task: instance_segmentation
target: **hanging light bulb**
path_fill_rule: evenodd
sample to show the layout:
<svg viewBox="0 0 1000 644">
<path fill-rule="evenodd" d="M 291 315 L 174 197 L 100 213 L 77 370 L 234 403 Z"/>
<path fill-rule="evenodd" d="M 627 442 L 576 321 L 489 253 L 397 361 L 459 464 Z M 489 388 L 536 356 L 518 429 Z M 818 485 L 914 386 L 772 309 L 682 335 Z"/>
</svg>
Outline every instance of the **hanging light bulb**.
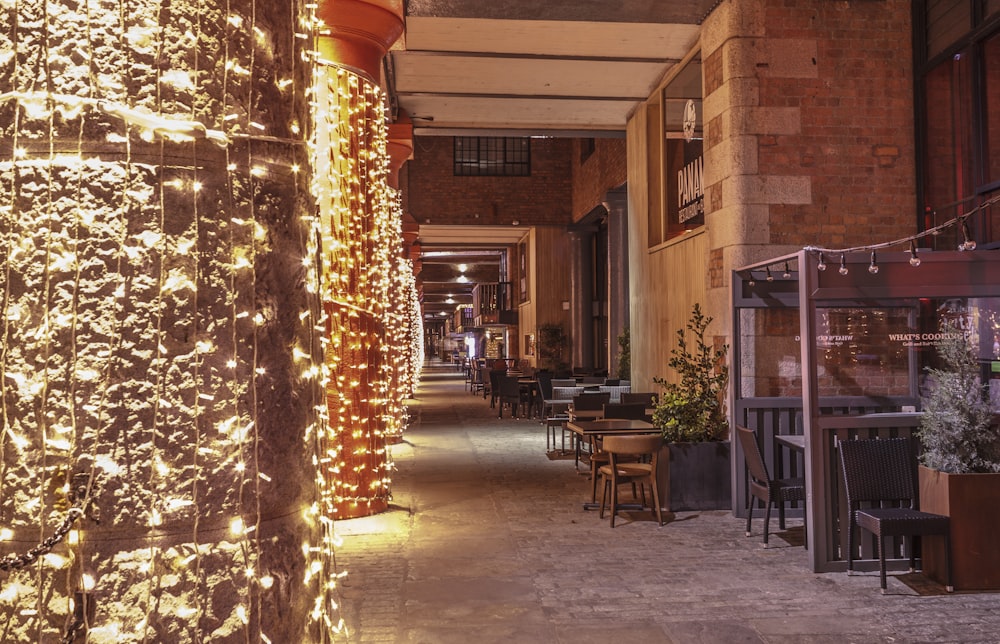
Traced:
<svg viewBox="0 0 1000 644">
<path fill-rule="evenodd" d="M 769 266 L 766 266 L 766 281 L 769 282 L 773 282 L 774 278 L 772 274 Z"/>
<path fill-rule="evenodd" d="M 976 242 L 972 237 L 966 219 L 962 219 L 961 224 L 964 241 L 959 245 L 958 249 L 962 251 L 966 250 L 971 251 L 975 250 L 977 246 Z"/>
<path fill-rule="evenodd" d="M 910 240 L 910 257 L 909 262 L 911 266 L 916 267 L 921 264 L 921 260 L 918 256 L 916 247 L 915 240 Z"/>
<path fill-rule="evenodd" d="M 872 249 L 870 264 L 868 268 L 868 272 L 874 275 L 879 272 L 879 268 L 877 264 L 876 255 L 876 251 Z"/>
<path fill-rule="evenodd" d="M 790 279 L 791 277 L 791 273 L 789 265 L 789 262 L 786 260 L 785 262 L 783 275 L 781 276 L 785 279 Z"/>
<path fill-rule="evenodd" d="M 824 256 L 822 252 L 820 252 L 817 266 L 817 270 L 822 272 L 826 270 L 826 265 Z"/>
<path fill-rule="evenodd" d="M 843 252 L 840 259 L 840 267 L 838 270 L 839 274 L 843 275 L 847 275 L 849 271 L 846 265 L 846 258 Z"/>
</svg>

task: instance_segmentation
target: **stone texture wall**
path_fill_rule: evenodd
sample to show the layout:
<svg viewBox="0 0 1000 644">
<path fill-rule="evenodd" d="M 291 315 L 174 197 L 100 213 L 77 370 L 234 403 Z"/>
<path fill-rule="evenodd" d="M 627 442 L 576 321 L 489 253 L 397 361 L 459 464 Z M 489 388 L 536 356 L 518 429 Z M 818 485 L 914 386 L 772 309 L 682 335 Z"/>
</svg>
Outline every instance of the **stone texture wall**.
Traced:
<svg viewBox="0 0 1000 644">
<path fill-rule="evenodd" d="M 0 9 L 0 66 L 0 273 L 0 405 L 0 527 L 6 529 L 2 552 L 22 553 L 39 543 L 83 496 L 92 512 L 51 554 L 19 570 L 3 573 L 4 640 L 56 641 L 74 626 L 92 642 L 303 641 L 321 637 L 322 621 L 310 622 L 320 573 L 330 563 L 321 552 L 319 527 L 307 520 L 315 475 L 304 429 L 314 422 L 323 391 L 294 354 L 320 356 L 317 296 L 307 288 L 307 217 L 312 209 L 301 133 L 308 115 L 305 89 L 309 80 L 294 34 L 299 27 L 290 3 L 145 2 L 122 12 L 116 3 L 22 2 Z M 330 603 L 321 601 L 315 617 L 331 616 Z M 66 491 L 76 476 L 82 493 Z"/>
<path fill-rule="evenodd" d="M 916 229 L 916 215 L 910 3 L 900 0 L 871 2 L 813 1 L 790 3 L 779 0 L 727 0 L 706 19 L 701 36 L 704 80 L 706 222 L 710 237 L 711 262 L 708 311 L 724 322 L 721 333 L 729 329 L 729 270 L 811 245 L 839 248 L 885 241 L 910 234 Z M 761 364 L 782 364 L 782 356 L 768 356 Z M 774 383 L 780 374 L 758 374 Z"/>
</svg>

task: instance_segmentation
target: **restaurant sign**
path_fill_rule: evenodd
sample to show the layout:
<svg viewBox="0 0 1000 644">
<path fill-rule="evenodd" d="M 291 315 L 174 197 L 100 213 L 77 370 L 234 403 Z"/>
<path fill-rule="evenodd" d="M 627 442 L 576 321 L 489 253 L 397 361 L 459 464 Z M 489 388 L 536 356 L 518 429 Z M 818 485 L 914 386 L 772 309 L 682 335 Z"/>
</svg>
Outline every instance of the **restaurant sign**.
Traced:
<svg viewBox="0 0 1000 644">
<path fill-rule="evenodd" d="M 677 174 L 678 186 L 678 221 L 682 223 L 704 214 L 703 169 L 703 156 L 699 155 L 698 157 L 683 167 Z"/>
</svg>

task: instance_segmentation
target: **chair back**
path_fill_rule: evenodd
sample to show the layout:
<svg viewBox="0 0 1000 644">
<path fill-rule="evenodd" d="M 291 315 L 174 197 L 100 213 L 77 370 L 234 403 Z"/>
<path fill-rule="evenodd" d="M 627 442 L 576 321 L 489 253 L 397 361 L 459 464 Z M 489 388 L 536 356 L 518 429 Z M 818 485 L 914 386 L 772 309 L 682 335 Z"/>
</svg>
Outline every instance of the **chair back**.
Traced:
<svg viewBox="0 0 1000 644">
<path fill-rule="evenodd" d="M 502 375 L 499 375 L 499 388 L 500 396 L 504 398 L 519 398 L 520 394 L 520 387 L 517 376 Z"/>
<path fill-rule="evenodd" d="M 535 375 L 538 385 L 539 391 L 543 400 L 547 400 L 553 398 L 553 388 L 551 374 L 543 373 L 540 372 Z"/>
<path fill-rule="evenodd" d="M 900 501 L 909 503 L 912 507 L 915 495 L 914 473 L 916 464 L 909 438 L 890 438 L 884 439 L 839 440 L 838 448 L 848 504 L 853 509 L 858 502 Z"/>
<path fill-rule="evenodd" d="M 605 404 L 610 402 L 610 393 L 586 393 L 573 396 L 573 410 L 603 410 Z"/>
<path fill-rule="evenodd" d="M 652 408 L 656 394 L 652 392 L 627 392 L 623 391 L 620 395 L 620 399 L 622 403 L 643 403 Z"/>
<path fill-rule="evenodd" d="M 751 479 L 756 483 L 766 487 L 770 479 L 756 439 L 756 433 L 751 429 L 737 425 L 736 428 L 737 436 L 743 451 L 746 463 Z"/>
<path fill-rule="evenodd" d="M 488 371 L 489 377 L 490 391 L 494 393 L 499 393 L 499 382 L 501 377 L 504 377 L 504 372 L 493 370 Z"/>
<path fill-rule="evenodd" d="M 603 385 L 605 382 L 605 378 L 598 376 L 584 376 L 580 378 L 580 384 L 585 385 Z"/>
<path fill-rule="evenodd" d="M 643 403 L 612 403 L 608 402 L 603 407 L 603 418 L 608 419 L 624 419 L 645 420 L 647 417 L 647 406 Z"/>
<path fill-rule="evenodd" d="M 654 464 L 664 440 L 662 436 L 658 434 L 624 434 L 622 435 L 605 435 L 603 442 L 603 450 L 609 454 L 620 455 L 640 456 L 648 455 Z"/>
</svg>

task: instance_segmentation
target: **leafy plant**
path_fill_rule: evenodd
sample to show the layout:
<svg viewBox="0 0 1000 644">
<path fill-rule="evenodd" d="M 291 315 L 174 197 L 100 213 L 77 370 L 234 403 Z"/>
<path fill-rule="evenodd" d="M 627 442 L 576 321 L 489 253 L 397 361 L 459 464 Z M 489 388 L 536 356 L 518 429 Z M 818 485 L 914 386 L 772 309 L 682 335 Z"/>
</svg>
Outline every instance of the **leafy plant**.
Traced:
<svg viewBox="0 0 1000 644">
<path fill-rule="evenodd" d="M 624 380 L 630 380 L 631 368 L 630 337 L 630 331 L 629 327 L 625 327 L 617 339 L 617 342 L 619 347 L 618 362 L 617 377 Z"/>
<path fill-rule="evenodd" d="M 929 396 L 922 398 L 922 413 L 918 434 L 923 445 L 922 461 L 927 467 L 950 473 L 969 473 L 1000 472 L 1000 425 L 995 424 L 988 394 L 988 386 L 981 382 L 977 357 L 961 329 L 946 320 L 941 323 L 941 339 L 934 343 L 944 368 L 927 368 L 931 385 Z"/>
<path fill-rule="evenodd" d="M 538 358 L 538 367 L 557 372 L 567 370 L 570 365 L 563 359 L 563 354 L 569 343 L 569 340 L 562 325 L 557 323 L 546 323 L 538 326 L 538 340 L 537 344 Z"/>
<path fill-rule="evenodd" d="M 669 442 L 700 442 L 724 440 L 728 435 L 728 423 L 724 407 L 725 388 L 728 381 L 729 370 L 726 361 L 729 345 L 723 344 L 718 348 L 706 343 L 705 333 L 713 318 L 703 315 L 699 304 L 695 304 L 686 327 L 677 331 L 677 347 L 672 350 L 668 366 L 677 372 L 680 381 L 672 382 L 657 376 L 653 381 L 664 389 L 663 394 L 657 397 L 653 415 L 653 423 L 662 430 L 665 440 Z"/>
</svg>

